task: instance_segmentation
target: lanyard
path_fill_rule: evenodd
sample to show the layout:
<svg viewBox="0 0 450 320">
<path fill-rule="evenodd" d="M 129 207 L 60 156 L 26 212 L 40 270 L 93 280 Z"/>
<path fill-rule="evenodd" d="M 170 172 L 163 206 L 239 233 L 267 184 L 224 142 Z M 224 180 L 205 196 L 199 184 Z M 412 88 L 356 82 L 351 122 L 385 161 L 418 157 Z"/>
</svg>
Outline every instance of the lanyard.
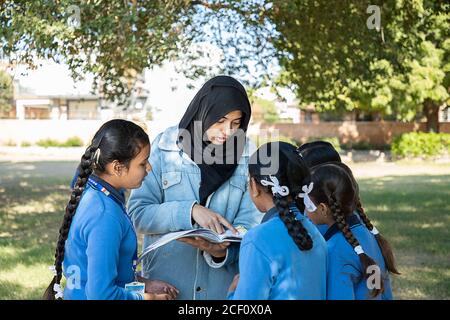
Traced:
<svg viewBox="0 0 450 320">
<path fill-rule="evenodd" d="M 100 183 L 91 178 L 88 178 L 88 184 L 95 189 L 99 191 L 107 197 L 111 199 L 118 204 L 121 208 L 124 214 L 127 218 L 130 223 L 131 226 L 136 240 L 136 248 L 135 252 L 133 256 L 133 261 L 132 268 L 135 275 L 138 263 L 138 259 L 137 248 L 138 248 L 137 235 L 132 222 L 126 211 L 126 209 L 123 203 L 109 191 Z"/>
</svg>

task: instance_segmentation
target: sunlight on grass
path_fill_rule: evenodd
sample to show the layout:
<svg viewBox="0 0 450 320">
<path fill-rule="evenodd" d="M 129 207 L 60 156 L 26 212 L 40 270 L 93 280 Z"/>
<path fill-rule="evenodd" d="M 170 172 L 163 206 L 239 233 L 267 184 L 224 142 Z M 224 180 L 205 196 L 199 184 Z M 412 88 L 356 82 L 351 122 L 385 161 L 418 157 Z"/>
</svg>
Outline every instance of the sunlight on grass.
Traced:
<svg viewBox="0 0 450 320">
<path fill-rule="evenodd" d="M 62 194 L 57 193 L 53 193 L 39 200 L 31 200 L 24 204 L 20 204 L 14 205 L 8 209 L 10 214 L 15 214 L 34 213 L 38 214 L 41 212 L 61 212 L 63 208 L 60 205 L 61 201 L 67 201 L 67 194 L 61 193 Z"/>
<path fill-rule="evenodd" d="M 400 176 L 390 175 L 374 178 L 358 178 L 363 204 L 367 214 L 371 220 L 392 245 L 402 275 L 391 277 L 395 299 L 450 299 L 450 175 L 447 167 L 427 164 L 430 168 L 442 170 L 443 174 L 430 176 L 422 174 Z M 0 168 L 1 183 L 0 196 L 0 299 L 40 299 L 52 276 L 47 267 L 53 263 L 54 249 L 61 221 L 69 194 L 68 185 L 77 163 L 39 162 L 31 164 L 9 164 Z M 365 164 L 357 163 L 357 167 L 362 170 Z M 142 234 L 139 238 L 142 242 Z"/>
</svg>

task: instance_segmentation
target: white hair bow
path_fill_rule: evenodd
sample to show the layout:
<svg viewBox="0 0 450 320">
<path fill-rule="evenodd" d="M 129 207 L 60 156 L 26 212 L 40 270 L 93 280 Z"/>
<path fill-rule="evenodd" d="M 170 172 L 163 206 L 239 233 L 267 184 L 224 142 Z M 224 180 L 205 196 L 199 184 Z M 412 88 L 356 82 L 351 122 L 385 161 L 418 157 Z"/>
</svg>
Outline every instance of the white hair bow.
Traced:
<svg viewBox="0 0 450 320">
<path fill-rule="evenodd" d="M 309 186 L 306 185 L 302 186 L 302 192 L 298 196 L 303 199 L 305 207 L 308 211 L 309 212 L 313 212 L 317 210 L 317 208 L 310 198 L 309 195 L 309 194 L 312 190 L 314 185 L 312 181 L 309 185 Z"/>
<path fill-rule="evenodd" d="M 56 284 L 56 282 L 53 287 L 53 289 L 56 293 L 55 294 L 55 299 L 63 298 L 63 290 L 60 284 Z"/>
<path fill-rule="evenodd" d="M 273 195 L 274 195 L 278 194 L 282 196 L 285 196 L 289 195 L 289 188 L 286 186 L 280 186 L 279 181 L 277 178 L 277 177 L 270 175 L 269 177 L 272 182 L 265 180 L 264 179 L 259 182 L 264 186 L 272 186 L 271 190 L 272 190 Z"/>
<path fill-rule="evenodd" d="M 54 276 L 58 276 L 57 275 L 56 267 L 53 265 L 51 266 L 49 266 L 49 270 L 53 273 Z"/>
</svg>

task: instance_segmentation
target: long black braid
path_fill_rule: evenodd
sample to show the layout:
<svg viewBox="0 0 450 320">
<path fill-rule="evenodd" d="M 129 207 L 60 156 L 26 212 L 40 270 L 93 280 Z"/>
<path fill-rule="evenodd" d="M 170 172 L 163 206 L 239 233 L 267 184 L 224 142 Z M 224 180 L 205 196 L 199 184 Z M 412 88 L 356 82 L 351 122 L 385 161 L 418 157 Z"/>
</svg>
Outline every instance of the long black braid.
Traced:
<svg viewBox="0 0 450 320">
<path fill-rule="evenodd" d="M 376 262 L 364 252 L 357 252 L 356 248 L 361 247 L 359 242 L 355 237 L 352 232 L 349 225 L 346 220 L 346 217 L 352 214 L 355 209 L 355 198 L 356 190 L 351 178 L 346 171 L 339 165 L 332 163 L 326 163 L 313 168 L 312 173 L 312 179 L 314 183 L 314 188 L 311 193 L 311 197 L 315 203 L 324 203 L 329 208 L 333 218 L 338 228 L 342 233 L 347 241 L 357 253 L 362 266 L 362 275 L 366 280 L 369 276 L 368 270 L 370 266 L 377 266 Z M 371 293 L 372 297 L 379 296 L 384 290 L 383 277 L 380 280 L 380 288 L 372 288 Z"/>
<path fill-rule="evenodd" d="M 313 246 L 313 242 L 308 232 L 301 221 L 297 220 L 294 213 L 289 208 L 289 203 L 295 201 L 303 185 L 310 182 L 310 174 L 306 164 L 301 157 L 296 151 L 295 146 L 284 142 L 273 142 L 262 145 L 250 158 L 249 169 L 250 177 L 254 178 L 257 183 L 262 187 L 261 180 L 271 181 L 270 176 L 275 176 L 278 180 L 280 185 L 288 187 L 290 193 L 284 197 L 279 194 L 274 194 L 274 203 L 279 213 L 280 218 L 285 225 L 289 234 L 299 249 L 303 251 L 310 250 Z M 264 174 L 268 167 L 274 165 L 278 168 L 271 174 Z M 266 192 L 272 193 L 270 186 L 266 186 Z M 267 161 L 269 159 L 271 160 L 278 159 L 278 163 Z"/>
<path fill-rule="evenodd" d="M 81 158 L 79 174 L 76 182 L 71 194 L 70 199 L 65 209 L 65 213 L 62 224 L 59 230 L 59 236 L 57 242 L 55 253 L 55 268 L 56 274 L 44 294 L 44 298 L 50 300 L 55 300 L 55 292 L 53 288 L 55 284 L 60 284 L 63 274 L 62 267 L 65 251 L 65 243 L 67 239 L 72 221 L 81 198 L 81 196 L 87 183 L 88 178 L 92 174 L 94 161 L 93 160 L 94 155 L 98 147 L 89 146 Z"/>
</svg>

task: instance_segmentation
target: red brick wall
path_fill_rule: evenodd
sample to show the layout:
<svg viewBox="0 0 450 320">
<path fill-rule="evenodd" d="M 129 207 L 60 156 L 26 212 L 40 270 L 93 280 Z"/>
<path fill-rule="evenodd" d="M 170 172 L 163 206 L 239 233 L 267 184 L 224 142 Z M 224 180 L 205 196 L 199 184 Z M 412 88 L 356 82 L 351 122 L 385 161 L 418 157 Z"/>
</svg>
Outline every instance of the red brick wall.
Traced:
<svg viewBox="0 0 450 320">
<path fill-rule="evenodd" d="M 383 145 L 391 143 L 393 138 L 403 133 L 415 131 L 423 131 L 425 128 L 425 123 L 413 123 L 391 122 L 384 121 L 378 122 L 347 122 L 342 122 L 301 123 L 297 124 L 281 123 L 272 125 L 266 124 L 262 124 L 260 129 L 278 129 L 280 135 L 292 138 L 303 143 L 312 138 L 334 137 L 338 137 L 341 143 L 347 143 L 367 142 L 373 145 Z M 450 133 L 450 122 L 440 123 L 440 132 Z"/>
</svg>

